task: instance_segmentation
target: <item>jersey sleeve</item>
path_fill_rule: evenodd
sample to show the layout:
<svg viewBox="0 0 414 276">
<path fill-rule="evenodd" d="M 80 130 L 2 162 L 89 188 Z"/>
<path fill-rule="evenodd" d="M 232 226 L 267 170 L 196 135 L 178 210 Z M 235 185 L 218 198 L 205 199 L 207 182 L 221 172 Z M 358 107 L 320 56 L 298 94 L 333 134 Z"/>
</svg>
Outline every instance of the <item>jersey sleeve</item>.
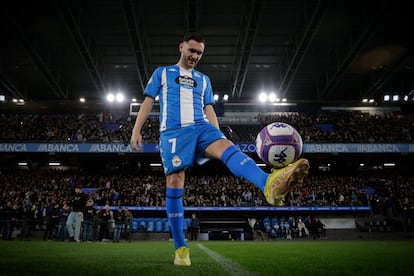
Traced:
<svg viewBox="0 0 414 276">
<path fill-rule="evenodd" d="M 154 99 L 159 95 L 162 83 L 161 82 L 161 76 L 163 69 L 163 67 L 158 67 L 153 73 L 146 86 L 144 92 L 144 96 L 148 96 Z"/>
<path fill-rule="evenodd" d="M 210 77 L 204 76 L 205 87 L 204 94 L 203 102 L 204 106 L 209 105 L 213 105 L 215 104 L 212 87 L 211 82 L 209 78 Z"/>
</svg>

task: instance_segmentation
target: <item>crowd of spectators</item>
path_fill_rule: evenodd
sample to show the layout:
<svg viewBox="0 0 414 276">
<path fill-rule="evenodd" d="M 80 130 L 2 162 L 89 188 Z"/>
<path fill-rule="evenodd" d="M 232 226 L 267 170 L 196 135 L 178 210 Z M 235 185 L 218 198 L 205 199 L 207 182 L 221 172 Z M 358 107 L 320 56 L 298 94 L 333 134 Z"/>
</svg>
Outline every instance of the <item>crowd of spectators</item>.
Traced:
<svg viewBox="0 0 414 276">
<path fill-rule="evenodd" d="M 81 185 L 89 191 L 88 197 L 98 206 L 165 206 L 165 177 L 153 175 L 146 176 L 129 174 L 101 175 L 75 170 L 18 170 L 0 172 L 0 223 L 7 220 L 4 210 L 20 208 L 28 215 L 35 210 L 41 220 L 52 205 L 65 206 L 75 185 Z M 402 216 L 406 210 L 414 208 L 414 178 L 399 176 L 350 176 L 310 175 L 301 186 L 297 187 L 286 196 L 285 206 L 371 206 L 373 213 L 388 216 Z M 300 132 L 305 143 L 314 142 L 357 143 L 413 143 L 414 114 L 387 113 L 378 115 L 356 112 L 319 112 L 321 113 L 257 114 L 258 128 L 271 122 L 282 121 L 291 124 Z M 128 143 L 134 119 L 128 114 L 93 113 L 89 114 L 0 114 L 0 142 L 75 142 L 79 143 L 94 142 L 119 142 Z M 263 206 L 267 204 L 261 192 L 253 185 L 245 180 L 228 175 L 202 176 L 189 175 L 186 180 L 186 187 L 183 199 L 185 206 Z M 143 137 L 146 142 L 157 143 L 159 135 L 159 124 L 156 117 L 150 117 L 144 126 Z M 251 133 L 252 141 L 257 133 Z"/>
<path fill-rule="evenodd" d="M 80 114 L 2 114 L 0 117 L 0 124 L 2 127 L 0 134 L 0 141 L 53 142 L 72 142 L 76 143 L 95 142 L 122 142 L 129 141 L 133 125 L 133 118 L 127 114 L 119 113 L 105 113 Z M 149 118 L 144 126 L 145 130 L 143 137 L 146 141 L 157 141 L 159 133 L 158 129 L 159 125 L 158 120 L 153 117 Z"/>
<path fill-rule="evenodd" d="M 272 122 L 281 121 L 292 125 L 299 131 L 305 143 L 331 142 L 338 143 L 411 143 L 414 139 L 414 113 L 405 114 L 395 113 L 373 114 L 357 112 L 321 112 L 317 113 L 269 113 L 257 115 L 257 130 L 247 136 L 250 142 L 254 140 L 260 127 Z M 0 141 L 72 142 L 128 142 L 131 134 L 134 118 L 124 113 L 113 114 L 107 113 L 92 113 L 90 114 L 1 114 L 0 119 L 1 130 L 0 135 Z M 159 135 L 159 123 L 157 117 L 153 116 L 148 119 L 143 129 L 143 137 L 146 142 L 157 143 Z M 245 128 L 241 128 L 241 132 L 234 137 L 246 137 Z M 234 126 L 234 130 L 238 133 L 238 126 Z M 241 141 L 234 142 L 246 142 L 245 138 Z"/>
<path fill-rule="evenodd" d="M 252 231 L 253 236 L 253 240 L 263 240 L 261 241 L 270 240 L 283 239 L 290 240 L 299 238 L 326 239 L 326 225 L 320 220 L 318 216 L 303 216 L 305 217 L 300 216 L 292 216 L 284 217 L 286 216 L 277 217 L 279 216 L 260 218 L 259 219 L 253 218 L 249 218 L 248 221 Z"/>
<path fill-rule="evenodd" d="M 283 114 L 259 114 L 258 119 L 262 126 L 264 126 L 272 122 L 284 122 L 290 124 L 296 128 L 301 135 L 304 143 L 315 142 L 342 143 L 391 143 L 395 142 L 404 143 L 411 143 L 414 139 L 414 113 L 404 114 L 394 113 L 374 114 L 355 112 L 321 112 L 319 113 L 305 113 Z"/>
<path fill-rule="evenodd" d="M 165 180 L 163 176 L 110 175 L 106 176 L 75 171 L 45 170 L 30 171 L 20 170 L 11 172 L 3 171 L 1 175 L 0 193 L 1 197 L 1 207 L 15 203 L 23 207 L 35 206 L 42 210 L 51 204 L 59 203 L 61 207 L 68 199 L 75 185 L 81 185 L 96 205 L 127 206 L 165 206 Z M 337 176 L 319 176 L 311 175 L 305 179 L 304 183 L 287 194 L 284 206 L 371 206 L 374 213 L 382 213 L 388 216 L 394 216 L 403 214 L 404 210 L 414 205 L 414 178 L 398 176 L 383 179 L 360 176 L 341 177 Z M 183 199 L 185 206 L 199 206 L 203 207 L 218 206 L 263 206 L 267 204 L 262 194 L 257 187 L 243 179 L 232 176 L 188 176 L 186 183 L 186 187 Z"/>
</svg>

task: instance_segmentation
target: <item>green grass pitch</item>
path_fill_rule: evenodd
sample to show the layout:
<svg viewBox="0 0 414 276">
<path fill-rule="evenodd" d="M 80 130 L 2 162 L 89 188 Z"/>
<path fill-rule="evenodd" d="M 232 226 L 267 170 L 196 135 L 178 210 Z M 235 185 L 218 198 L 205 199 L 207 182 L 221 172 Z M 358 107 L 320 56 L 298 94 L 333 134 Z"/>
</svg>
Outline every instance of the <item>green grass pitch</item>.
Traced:
<svg viewBox="0 0 414 276">
<path fill-rule="evenodd" d="M 192 267 L 177 267 L 172 264 L 174 250 L 172 242 L 164 241 L 138 241 L 115 243 L 63 243 L 39 241 L 24 242 L 20 241 L 0 241 L 0 275 L 213 275 L 217 276 L 222 275 L 414 275 L 414 241 L 320 241 L 308 240 L 306 241 L 275 241 L 259 242 L 245 241 L 241 242 L 221 241 L 209 241 L 189 242 L 192 263 Z"/>
</svg>

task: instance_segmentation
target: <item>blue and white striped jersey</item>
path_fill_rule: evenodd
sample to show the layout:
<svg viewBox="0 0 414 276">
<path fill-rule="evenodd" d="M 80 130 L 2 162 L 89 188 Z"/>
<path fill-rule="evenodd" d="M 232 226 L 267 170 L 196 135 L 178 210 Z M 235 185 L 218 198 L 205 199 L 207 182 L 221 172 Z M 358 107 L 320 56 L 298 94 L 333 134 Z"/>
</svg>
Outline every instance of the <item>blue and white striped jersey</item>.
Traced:
<svg viewBox="0 0 414 276">
<path fill-rule="evenodd" d="M 198 122 L 207 120 L 203 110 L 204 106 L 210 104 L 214 104 L 213 93 L 211 83 L 208 77 L 202 73 L 194 69 L 187 70 L 176 65 L 158 67 L 153 73 L 144 91 L 144 95 L 154 99 L 159 95 L 160 103 L 160 132 L 170 129 L 175 129 L 191 125 Z"/>
</svg>

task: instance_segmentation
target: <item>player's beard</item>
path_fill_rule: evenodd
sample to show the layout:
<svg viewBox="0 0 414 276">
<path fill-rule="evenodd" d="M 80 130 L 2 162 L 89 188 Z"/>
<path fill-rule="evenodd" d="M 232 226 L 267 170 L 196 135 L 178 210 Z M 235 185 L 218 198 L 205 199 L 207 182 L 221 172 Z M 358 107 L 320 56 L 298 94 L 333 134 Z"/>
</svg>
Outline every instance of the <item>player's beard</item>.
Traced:
<svg viewBox="0 0 414 276">
<path fill-rule="evenodd" d="M 187 60 L 187 62 L 186 62 L 189 67 L 193 68 L 197 65 L 198 61 L 198 59 L 193 59 L 195 58 L 188 57 Z"/>
</svg>

